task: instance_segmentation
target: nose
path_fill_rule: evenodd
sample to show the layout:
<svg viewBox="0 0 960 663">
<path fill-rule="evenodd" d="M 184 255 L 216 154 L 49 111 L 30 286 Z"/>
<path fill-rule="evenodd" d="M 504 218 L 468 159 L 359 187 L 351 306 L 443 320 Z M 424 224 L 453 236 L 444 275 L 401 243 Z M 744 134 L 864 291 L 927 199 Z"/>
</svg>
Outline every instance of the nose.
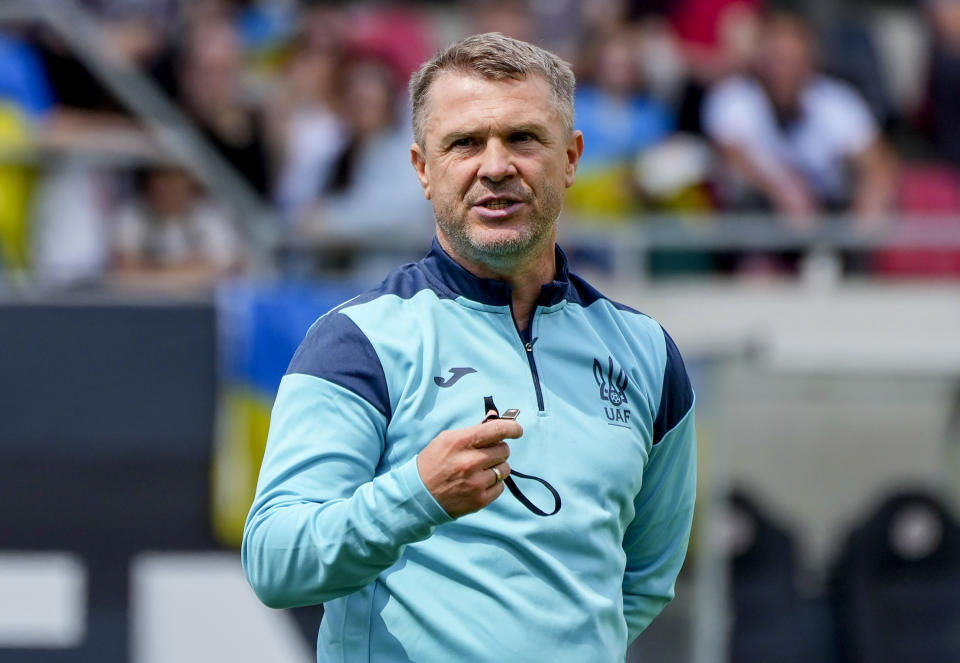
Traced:
<svg viewBox="0 0 960 663">
<path fill-rule="evenodd" d="M 480 156 L 480 164 L 477 174 L 479 178 L 497 182 L 518 174 L 510 150 L 500 140 L 488 140 Z"/>
</svg>

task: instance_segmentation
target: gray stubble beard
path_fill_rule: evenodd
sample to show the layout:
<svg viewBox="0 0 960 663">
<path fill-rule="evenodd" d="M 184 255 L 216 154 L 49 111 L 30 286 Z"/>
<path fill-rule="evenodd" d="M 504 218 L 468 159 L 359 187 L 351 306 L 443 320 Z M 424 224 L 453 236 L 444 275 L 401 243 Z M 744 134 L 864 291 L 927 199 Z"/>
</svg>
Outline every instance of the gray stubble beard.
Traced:
<svg viewBox="0 0 960 663">
<path fill-rule="evenodd" d="M 445 214 L 445 210 L 434 209 L 436 223 L 452 244 L 456 253 L 475 263 L 484 265 L 498 271 L 508 271 L 536 252 L 545 238 L 549 237 L 557 226 L 562 206 L 562 195 L 552 188 L 544 193 L 547 201 L 557 200 L 556 205 L 550 204 L 550 208 L 557 207 L 550 220 L 544 222 L 541 216 L 525 235 L 515 240 L 479 244 L 473 240 L 466 228 L 466 223 L 449 223 L 449 215 Z M 551 211 L 545 210 L 549 216 Z"/>
</svg>

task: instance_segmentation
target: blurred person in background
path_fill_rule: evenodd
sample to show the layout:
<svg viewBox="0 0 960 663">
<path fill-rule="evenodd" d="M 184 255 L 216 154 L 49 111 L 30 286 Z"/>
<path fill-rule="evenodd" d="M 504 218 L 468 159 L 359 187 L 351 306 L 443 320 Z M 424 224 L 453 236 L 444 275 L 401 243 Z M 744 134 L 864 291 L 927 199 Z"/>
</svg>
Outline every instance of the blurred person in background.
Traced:
<svg viewBox="0 0 960 663">
<path fill-rule="evenodd" d="M 929 67 L 927 97 L 923 108 L 925 124 L 937 156 L 960 169 L 960 0 L 926 0 L 926 13 L 932 31 L 933 41 Z"/>
<path fill-rule="evenodd" d="M 382 254 L 369 244 L 370 240 L 429 235 L 432 215 L 415 182 L 404 176 L 409 167 L 405 148 L 412 140 L 402 84 L 423 60 L 432 52 L 435 39 L 430 25 L 422 11 L 414 4 L 353 8 L 342 13 L 341 62 L 336 72 L 334 105 L 339 119 L 340 133 L 336 152 L 315 184 L 318 195 L 314 203 L 294 220 L 294 236 L 317 248 L 315 265 L 323 270 L 340 271 L 351 269 L 357 274 L 379 274 L 383 272 Z"/>
<path fill-rule="evenodd" d="M 239 34 L 229 14 L 222 14 L 212 9 L 199 15 L 189 27 L 179 58 L 178 71 L 178 89 L 179 101 L 212 145 L 247 181 L 256 193 L 266 196 L 270 193 L 272 172 L 264 118 L 260 108 L 244 85 L 243 56 Z"/>
<path fill-rule="evenodd" d="M 347 127 L 337 112 L 340 98 L 340 78 L 345 61 L 342 42 L 343 16 L 339 10 L 318 6 L 305 11 L 300 18 L 300 31 L 293 42 L 292 51 L 269 95 L 268 115 L 269 127 L 277 161 L 280 166 L 273 196 L 288 227 L 301 222 L 304 214 L 314 203 L 329 181 L 331 169 L 337 157 L 344 150 L 348 135 Z"/>
<path fill-rule="evenodd" d="M 158 166 L 145 169 L 138 177 L 139 195 L 121 205 L 114 218 L 112 244 L 113 274 L 118 285 L 173 292 L 210 287 L 223 277 L 237 271 L 242 265 L 241 243 L 235 233 L 231 217 L 204 196 L 200 188 L 186 170 L 174 166 Z"/>
<path fill-rule="evenodd" d="M 409 166 L 406 148 L 412 140 L 407 116 L 401 105 L 403 99 L 393 72 L 378 58 L 353 59 L 341 73 L 343 77 L 339 103 L 340 116 L 347 133 L 343 148 L 333 161 L 326 184 L 313 210 L 302 221 L 300 229 L 302 235 L 335 243 L 341 240 L 347 243 L 373 235 L 400 236 L 419 231 L 428 237 L 433 215 L 416 182 L 407 177 Z"/>
<path fill-rule="evenodd" d="M 704 127 L 720 155 L 719 192 L 725 210 L 777 212 L 793 227 L 810 228 L 817 213 L 851 211 L 862 226 L 877 220 L 892 207 L 896 182 L 896 161 L 868 108 L 854 89 L 817 71 L 817 48 L 813 30 L 804 19 L 792 14 L 774 14 L 765 21 L 756 58 L 749 74 L 735 76 L 722 82 L 710 91 L 704 110 Z"/>
<path fill-rule="evenodd" d="M 662 141 L 670 135 L 675 124 L 671 110 L 647 93 L 644 86 L 637 33 L 629 27 L 622 27 L 611 33 L 595 34 L 584 47 L 581 81 L 576 91 L 577 126 L 583 132 L 588 145 L 580 162 L 577 181 L 567 193 L 567 212 L 584 220 L 599 219 L 623 223 L 640 208 L 639 192 L 633 182 L 633 163 L 640 153 Z"/>
<path fill-rule="evenodd" d="M 55 287 L 94 284 L 104 277 L 109 263 L 109 231 L 107 220 L 123 185 L 123 177 L 115 170 L 90 159 L 90 155 L 107 155 L 108 159 L 139 161 L 150 158 L 157 148 L 141 124 L 55 33 L 40 28 L 34 34 L 54 96 L 53 106 L 43 119 L 36 133 L 39 145 L 58 157 L 47 163 L 35 195 L 30 233 L 32 267 L 31 274 L 38 283 Z M 149 11 L 149 6 L 115 4 L 96 7 L 104 56 L 140 69 L 162 84 L 169 83 L 170 48 L 163 25 Z"/>
<path fill-rule="evenodd" d="M 44 141 L 52 147 L 84 146 L 91 135 L 97 143 L 110 139 L 110 133 L 118 136 L 143 131 L 143 127 L 97 76 L 91 72 L 70 46 L 49 29 L 39 29 L 36 34 L 46 69 L 55 93 L 55 111 L 44 130 Z M 172 44 L 161 14 L 153 14 L 149 3 L 109 3 L 108 7 L 96 7 L 103 53 L 107 57 L 132 66 L 149 76 L 167 92 L 172 92 L 174 84 Z"/>
</svg>

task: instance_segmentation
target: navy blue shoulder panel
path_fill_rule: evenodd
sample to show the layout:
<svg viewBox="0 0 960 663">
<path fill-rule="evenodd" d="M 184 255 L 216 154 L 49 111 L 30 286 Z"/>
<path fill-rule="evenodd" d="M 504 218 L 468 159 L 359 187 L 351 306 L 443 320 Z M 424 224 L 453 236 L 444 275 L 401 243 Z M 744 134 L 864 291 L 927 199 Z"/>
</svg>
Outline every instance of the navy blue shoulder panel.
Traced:
<svg viewBox="0 0 960 663">
<path fill-rule="evenodd" d="M 309 375 L 329 381 L 351 391 L 366 400 L 389 419 L 392 415 L 385 374 L 377 353 L 365 334 L 343 310 L 367 303 L 386 295 L 393 295 L 403 299 L 410 299 L 423 290 L 431 290 L 440 298 L 454 299 L 457 295 L 431 279 L 423 261 L 400 266 L 392 272 L 377 286 L 340 305 L 318 320 L 311 329 L 295 353 L 287 369 L 287 374 L 295 373 Z"/>
<path fill-rule="evenodd" d="M 306 374 L 332 382 L 356 394 L 367 401 L 389 420 L 391 416 L 391 407 L 385 374 L 378 355 L 367 337 L 350 317 L 338 311 L 333 311 L 318 320 L 310 330 L 294 355 L 287 370 L 287 374 Z"/>
<path fill-rule="evenodd" d="M 567 298 L 569 302 L 581 305 L 585 307 L 590 305 L 599 300 L 606 300 L 618 310 L 630 312 L 645 315 L 641 312 L 628 306 L 615 301 L 608 298 L 591 285 L 581 277 L 573 273 L 569 273 L 569 288 L 567 294 Z"/>
<path fill-rule="evenodd" d="M 599 300 L 607 298 L 586 281 L 574 273 L 569 273 L 568 278 L 569 285 L 567 293 L 567 299 L 569 303 L 578 304 L 585 307 L 589 306 Z"/>
<path fill-rule="evenodd" d="M 668 432 L 674 428 L 689 411 L 693 403 L 693 391 L 680 353 L 671 337 L 663 330 L 666 347 L 666 358 L 661 396 L 659 408 L 653 427 L 653 445 L 658 444 Z"/>
</svg>

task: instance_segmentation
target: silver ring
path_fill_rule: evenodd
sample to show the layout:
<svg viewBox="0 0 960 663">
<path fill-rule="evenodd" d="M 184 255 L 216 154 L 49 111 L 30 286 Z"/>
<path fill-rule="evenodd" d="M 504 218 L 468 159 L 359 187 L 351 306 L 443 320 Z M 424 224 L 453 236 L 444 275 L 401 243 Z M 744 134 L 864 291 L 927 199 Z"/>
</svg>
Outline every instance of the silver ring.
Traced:
<svg viewBox="0 0 960 663">
<path fill-rule="evenodd" d="M 491 467 L 490 469 L 494 472 L 495 476 L 495 481 L 494 485 L 495 485 L 503 480 L 501 473 L 497 467 Z"/>
</svg>

